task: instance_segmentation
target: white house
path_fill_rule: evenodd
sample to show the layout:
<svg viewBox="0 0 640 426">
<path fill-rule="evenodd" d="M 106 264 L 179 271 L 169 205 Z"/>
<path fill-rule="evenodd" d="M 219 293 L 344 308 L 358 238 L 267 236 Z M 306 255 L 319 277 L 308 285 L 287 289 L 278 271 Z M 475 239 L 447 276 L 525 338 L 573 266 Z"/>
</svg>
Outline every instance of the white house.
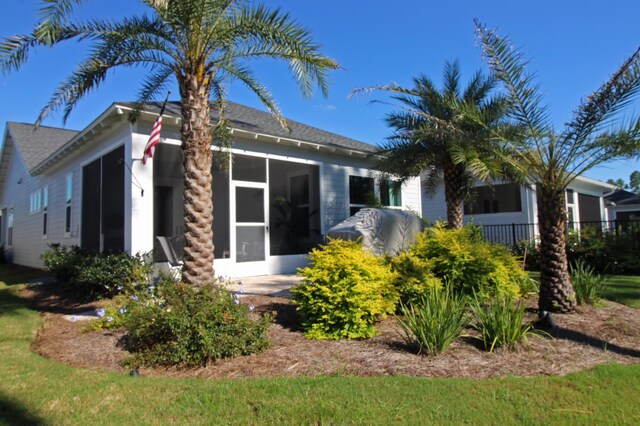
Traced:
<svg viewBox="0 0 640 426">
<path fill-rule="evenodd" d="M 625 221 L 640 221 L 640 195 L 621 189 L 617 189 L 613 193 L 606 195 L 605 200 L 610 220 Z"/>
<path fill-rule="evenodd" d="M 512 243 L 517 240 L 534 238 L 538 232 L 538 210 L 535 185 L 522 185 L 500 182 L 496 182 L 491 185 L 479 184 L 473 189 L 472 201 L 464 204 L 464 221 L 483 226 L 487 238 L 496 242 Z M 615 189 L 612 185 L 579 175 L 569 186 L 566 192 L 567 221 L 570 227 L 577 229 L 582 224 L 599 222 L 609 220 L 608 213 L 603 196 Z M 431 221 L 446 219 L 446 206 L 444 192 L 441 187 L 433 197 L 423 193 L 422 202 L 422 216 Z"/>
<path fill-rule="evenodd" d="M 140 159 L 160 109 L 158 104 L 147 104 L 138 121 L 132 125 L 126 118 L 133 104 L 114 103 L 83 130 L 75 131 L 17 123 L 7 123 L 0 158 L 0 240 L 9 259 L 15 263 L 35 267 L 42 267 L 40 255 L 52 243 L 75 245 L 94 250 L 124 250 L 130 253 L 149 253 L 163 237 L 169 239 L 181 236 L 183 205 L 180 144 L 180 104 L 169 103 L 165 112 L 161 141 L 152 160 L 143 165 Z M 229 102 L 225 111 L 232 124 L 232 163 L 227 170 L 213 166 L 215 268 L 217 273 L 236 277 L 293 272 L 306 262 L 306 254 L 322 240 L 327 230 L 367 204 L 373 195 L 389 207 L 421 211 L 420 181 L 416 178 L 400 186 L 384 178 L 375 169 L 374 146 L 295 122 L 289 122 L 290 131 L 284 130 L 269 113 Z M 212 121 L 217 121 L 216 111 L 212 109 Z"/>
</svg>

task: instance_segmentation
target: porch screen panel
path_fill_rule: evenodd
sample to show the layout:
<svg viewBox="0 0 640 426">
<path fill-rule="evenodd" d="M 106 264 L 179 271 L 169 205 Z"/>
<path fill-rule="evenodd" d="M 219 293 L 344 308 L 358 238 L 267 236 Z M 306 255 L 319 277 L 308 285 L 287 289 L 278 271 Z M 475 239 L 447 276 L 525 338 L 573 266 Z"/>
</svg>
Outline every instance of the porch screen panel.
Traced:
<svg viewBox="0 0 640 426">
<path fill-rule="evenodd" d="M 599 227 L 601 219 L 600 198 L 597 197 L 578 193 L 578 203 L 579 219 L 581 223 L 581 227 L 583 228 L 587 226 L 594 226 Z M 590 223 L 584 223 L 586 222 L 592 222 Z"/>
<path fill-rule="evenodd" d="M 278 160 L 269 160 L 269 221 L 270 255 L 282 255 L 307 254 L 315 247 L 322 242 L 320 204 L 319 173 L 319 166 Z"/>
<path fill-rule="evenodd" d="M 212 170 L 213 212 L 213 231 L 214 257 L 218 259 L 230 257 L 230 194 L 229 185 L 230 185 L 228 172 L 223 169 L 219 164 L 214 164 Z"/>
<path fill-rule="evenodd" d="M 103 251 L 116 252 L 124 251 L 124 152 L 124 147 L 120 147 L 104 156 L 102 160 L 102 213 L 104 241 L 103 242 Z"/>
<path fill-rule="evenodd" d="M 96 251 L 100 251 L 100 237 L 101 229 L 100 225 L 101 215 L 101 159 L 98 159 L 83 167 L 82 184 L 82 202 L 81 247 L 86 250 Z"/>
</svg>

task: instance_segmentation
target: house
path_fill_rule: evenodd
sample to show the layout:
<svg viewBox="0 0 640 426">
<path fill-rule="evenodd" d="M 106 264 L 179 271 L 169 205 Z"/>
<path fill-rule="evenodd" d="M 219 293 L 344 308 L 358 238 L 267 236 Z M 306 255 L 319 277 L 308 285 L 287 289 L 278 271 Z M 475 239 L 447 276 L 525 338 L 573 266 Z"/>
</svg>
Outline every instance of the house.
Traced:
<svg viewBox="0 0 640 426">
<path fill-rule="evenodd" d="M 609 215 L 610 220 L 621 221 L 640 221 L 640 195 L 621 189 L 616 189 L 614 192 L 604 197 Z"/>
<path fill-rule="evenodd" d="M 152 159 L 144 166 L 140 160 L 160 108 L 159 104 L 146 104 L 136 124 L 126 120 L 134 104 L 116 102 L 80 132 L 18 123 L 7 123 L 0 157 L 0 242 L 5 248 L 8 259 L 23 266 L 42 267 L 40 255 L 52 243 L 75 245 L 92 250 L 149 253 L 159 241 L 179 238 L 183 232 L 182 166 L 180 148 L 180 103 L 167 103 L 160 142 Z M 326 231 L 372 201 L 373 196 L 389 208 L 421 210 L 420 182 L 416 179 L 398 185 L 375 171 L 374 146 L 296 122 L 289 121 L 290 131 L 282 129 L 276 120 L 266 112 L 229 102 L 225 112 L 232 125 L 232 162 L 228 168 L 213 166 L 215 273 L 234 277 L 292 272 L 306 263 L 306 253 L 322 241 Z M 217 113 L 212 106 L 211 121 L 217 122 Z"/>
<path fill-rule="evenodd" d="M 480 183 L 473 188 L 470 202 L 464 203 L 464 222 L 482 225 L 486 237 L 491 241 L 512 244 L 520 240 L 530 240 L 538 236 L 538 210 L 535 185 L 523 185 L 501 182 L 495 182 L 491 185 Z M 569 186 L 565 193 L 568 229 L 578 230 L 582 226 L 609 220 L 608 211 L 605 205 L 604 195 L 615 189 L 612 185 L 579 175 Z M 441 187 L 433 197 L 423 192 L 422 203 L 422 216 L 431 221 L 446 219 L 446 207 L 444 191 Z"/>
</svg>

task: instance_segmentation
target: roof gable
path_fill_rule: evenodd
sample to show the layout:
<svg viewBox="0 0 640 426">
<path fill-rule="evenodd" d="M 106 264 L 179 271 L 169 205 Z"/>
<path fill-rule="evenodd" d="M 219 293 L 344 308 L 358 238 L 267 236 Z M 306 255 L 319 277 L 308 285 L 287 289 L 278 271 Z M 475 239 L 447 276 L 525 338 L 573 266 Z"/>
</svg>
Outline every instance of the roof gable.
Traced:
<svg viewBox="0 0 640 426">
<path fill-rule="evenodd" d="M 78 133 L 77 131 L 43 126 L 36 126 L 31 124 L 8 122 L 7 127 L 9 133 L 29 173 L 31 173 L 35 167 L 54 153 L 58 149 L 73 138 Z"/>
</svg>

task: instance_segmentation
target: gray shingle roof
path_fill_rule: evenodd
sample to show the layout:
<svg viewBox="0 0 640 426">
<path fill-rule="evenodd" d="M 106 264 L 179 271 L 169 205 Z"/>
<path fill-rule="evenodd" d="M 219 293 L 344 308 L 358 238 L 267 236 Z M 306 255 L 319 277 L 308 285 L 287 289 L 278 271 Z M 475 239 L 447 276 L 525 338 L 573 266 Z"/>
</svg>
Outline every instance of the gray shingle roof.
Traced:
<svg viewBox="0 0 640 426">
<path fill-rule="evenodd" d="M 31 124 L 8 122 L 7 126 L 12 139 L 17 147 L 29 172 L 36 166 L 46 159 L 78 133 L 77 131 L 43 126 L 36 127 Z"/>
<path fill-rule="evenodd" d="M 632 192 L 620 189 L 618 189 L 613 193 L 605 197 L 604 197 L 606 201 L 615 203 L 616 206 L 631 205 L 640 205 L 640 196 Z"/>
<path fill-rule="evenodd" d="M 310 126 L 294 121 L 288 120 L 290 131 L 283 129 L 278 122 L 270 113 L 228 101 L 226 105 L 225 115 L 231 122 L 233 127 L 242 130 L 279 137 L 294 139 L 306 142 L 316 143 L 323 146 L 331 146 L 341 148 L 352 149 L 358 151 L 372 153 L 378 151 L 375 146 Z M 181 113 L 181 102 L 169 102 L 164 113 L 179 117 Z M 148 103 L 143 110 L 159 113 L 162 103 Z M 211 114 L 212 121 L 217 121 L 218 117 L 217 111 L 212 103 Z M 133 107 L 133 103 L 117 103 L 124 106 Z"/>
</svg>

